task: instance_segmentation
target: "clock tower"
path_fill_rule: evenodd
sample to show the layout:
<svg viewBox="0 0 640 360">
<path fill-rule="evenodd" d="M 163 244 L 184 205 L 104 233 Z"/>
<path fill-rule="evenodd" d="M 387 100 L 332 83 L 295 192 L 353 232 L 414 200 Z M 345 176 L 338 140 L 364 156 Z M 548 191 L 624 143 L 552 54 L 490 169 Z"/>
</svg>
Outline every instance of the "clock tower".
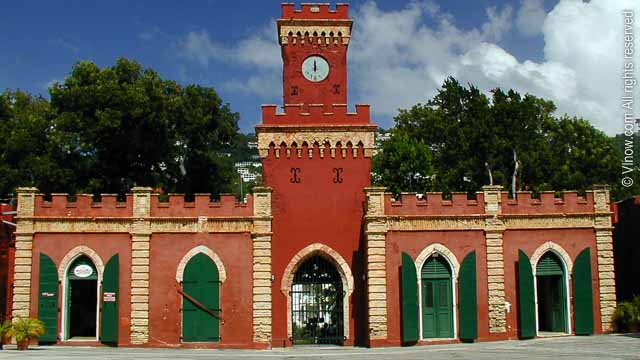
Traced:
<svg viewBox="0 0 640 360">
<path fill-rule="evenodd" d="M 277 28 L 283 63 L 283 105 L 281 110 L 274 104 L 262 105 L 262 123 L 256 126 L 259 152 L 263 167 L 263 183 L 272 189 L 272 232 L 270 265 L 272 273 L 272 324 L 254 323 L 254 328 L 263 329 L 270 324 L 273 346 L 287 346 L 304 343 L 363 344 L 368 340 L 365 273 L 367 255 L 363 243 L 362 226 L 365 196 L 364 189 L 370 185 L 371 158 L 374 146 L 375 125 L 370 122 L 369 105 L 357 104 L 354 111 L 349 111 L 347 103 L 347 49 L 351 38 L 352 20 L 348 17 L 348 4 L 337 4 L 334 9 L 325 3 L 302 4 L 298 9 L 294 4 L 284 3 Z M 333 279 L 334 283 L 321 285 L 338 293 L 326 314 L 307 314 L 308 309 L 328 304 L 303 304 L 305 300 L 316 298 L 314 294 L 301 295 L 299 290 L 314 288 L 301 286 L 300 282 Z M 316 329 L 317 333 L 307 334 L 303 329 Z"/>
<path fill-rule="evenodd" d="M 284 89 L 283 90 L 284 104 L 303 104 L 303 108 L 311 104 L 347 104 L 347 63 L 346 59 L 353 21 L 348 16 L 348 4 L 338 4 L 335 11 L 325 13 L 326 4 L 303 4 L 303 10 L 297 11 L 289 4 L 284 4 L 282 18 L 277 21 L 279 40 L 282 47 Z M 310 13 L 304 15 L 305 10 Z"/>
</svg>

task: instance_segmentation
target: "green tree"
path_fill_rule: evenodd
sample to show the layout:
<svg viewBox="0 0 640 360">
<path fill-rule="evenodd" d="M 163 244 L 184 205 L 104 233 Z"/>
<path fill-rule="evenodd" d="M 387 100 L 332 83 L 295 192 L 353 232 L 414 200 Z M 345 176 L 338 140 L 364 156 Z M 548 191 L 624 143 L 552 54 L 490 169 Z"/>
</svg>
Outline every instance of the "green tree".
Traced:
<svg viewBox="0 0 640 360">
<path fill-rule="evenodd" d="M 392 131 L 391 136 L 388 141 L 385 141 L 379 154 L 375 156 L 373 162 L 375 182 L 388 185 L 390 191 L 397 193 L 404 191 L 421 191 L 429 187 L 434 175 L 430 150 L 422 141 L 408 135 L 404 132 L 400 131 L 396 133 Z"/>
<path fill-rule="evenodd" d="M 73 182 L 73 173 L 60 164 L 64 159 L 53 118 L 53 112 L 47 100 L 40 97 L 35 97 L 20 91 L 0 93 L 0 149 L 0 198 L 11 197 L 17 186 L 36 186 L 43 191 L 60 191 L 60 184 Z"/>
<path fill-rule="evenodd" d="M 228 104 L 224 104 L 214 89 L 192 85 L 184 87 L 173 81 L 162 79 L 156 72 L 128 59 L 119 58 L 114 66 L 101 69 L 91 62 L 78 62 L 62 83 L 55 84 L 50 88 L 51 106 L 55 114 L 55 125 L 65 149 L 65 155 L 74 161 L 67 163 L 75 175 L 75 187 L 66 189 L 93 193 L 102 192 L 125 193 L 135 185 L 159 187 L 171 192 L 208 192 L 217 193 L 229 191 L 233 169 L 227 154 L 237 133 L 238 114 L 231 111 Z"/>
<path fill-rule="evenodd" d="M 552 115 L 556 108 L 553 103 L 529 94 L 522 96 L 514 91 L 493 90 L 490 99 L 473 86 L 465 87 L 452 78 L 448 78 L 434 98 L 423 104 L 418 104 L 407 110 L 401 110 L 395 118 L 395 126 L 391 131 L 392 137 L 382 145 L 382 151 L 374 157 L 373 172 L 380 175 L 373 179 L 393 191 L 477 191 L 490 181 L 490 173 L 494 184 L 510 189 L 517 163 L 516 190 L 542 191 L 547 190 L 584 190 L 593 184 L 614 183 L 619 162 L 613 141 L 584 120 L 564 117 L 557 119 Z M 429 168 L 431 181 L 418 184 L 409 181 L 409 174 L 421 166 Z"/>
</svg>

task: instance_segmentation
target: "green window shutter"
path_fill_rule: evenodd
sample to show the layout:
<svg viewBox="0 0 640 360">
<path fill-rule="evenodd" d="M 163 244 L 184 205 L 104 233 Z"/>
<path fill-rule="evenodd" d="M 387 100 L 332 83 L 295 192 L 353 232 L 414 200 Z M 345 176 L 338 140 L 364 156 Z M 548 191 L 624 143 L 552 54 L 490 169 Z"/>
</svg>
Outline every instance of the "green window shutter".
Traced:
<svg viewBox="0 0 640 360">
<path fill-rule="evenodd" d="M 541 276 L 548 275 L 558 275 L 563 276 L 564 274 L 560 261 L 557 256 L 556 256 L 551 252 L 547 252 L 540 260 L 536 266 L 536 274 Z"/>
<path fill-rule="evenodd" d="M 461 264 L 459 278 L 460 328 L 460 339 L 467 341 L 472 341 L 477 339 L 478 333 L 477 329 L 478 325 L 477 318 L 478 318 L 477 305 L 476 254 L 474 250 L 466 256 Z"/>
<path fill-rule="evenodd" d="M 57 341 L 58 326 L 58 275 L 56 267 L 51 258 L 44 253 L 40 253 L 39 286 L 38 318 L 45 323 L 45 333 L 39 337 L 39 343 L 49 343 Z"/>
<path fill-rule="evenodd" d="M 192 258 L 185 267 L 183 279 L 183 291 L 209 309 L 216 312 L 220 312 L 219 299 L 219 275 L 218 270 L 214 262 L 205 254 L 199 253 Z M 183 297 L 183 341 L 188 342 L 208 342 L 219 341 L 219 320 L 187 299 Z"/>
<path fill-rule="evenodd" d="M 119 284 L 119 255 L 117 254 L 112 256 L 105 266 L 103 280 L 102 289 L 101 310 L 102 308 L 100 327 L 101 325 L 100 336 L 101 342 L 110 343 L 117 343 L 118 339 L 118 310 L 119 294 L 118 290 Z"/>
<path fill-rule="evenodd" d="M 436 257 L 431 257 L 424 265 L 421 270 L 421 278 L 450 278 L 451 276 L 450 270 L 448 264 L 443 260 L 441 256 Z"/>
<path fill-rule="evenodd" d="M 416 342 L 419 338 L 419 327 L 417 281 L 417 274 L 415 265 L 410 255 L 403 252 L 402 255 L 401 280 L 402 310 L 402 339 L 404 343 Z"/>
<path fill-rule="evenodd" d="M 593 301 L 591 268 L 590 248 L 586 248 L 576 258 L 573 269 L 573 286 L 575 326 L 575 331 L 576 335 L 589 335 L 593 334 L 594 330 Z"/>
<path fill-rule="evenodd" d="M 536 336 L 536 323 L 535 318 L 536 314 L 534 294 L 534 282 L 531 263 L 527 255 L 521 250 L 519 250 L 518 273 L 519 303 L 519 312 L 520 332 L 521 338 L 532 338 Z"/>
</svg>

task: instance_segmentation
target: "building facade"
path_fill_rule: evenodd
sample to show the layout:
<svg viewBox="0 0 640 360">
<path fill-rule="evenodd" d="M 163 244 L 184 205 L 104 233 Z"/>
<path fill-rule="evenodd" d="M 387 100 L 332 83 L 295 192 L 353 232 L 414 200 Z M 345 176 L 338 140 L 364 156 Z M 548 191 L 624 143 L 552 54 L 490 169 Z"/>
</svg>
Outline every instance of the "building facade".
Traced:
<svg viewBox="0 0 640 360">
<path fill-rule="evenodd" d="M 256 129 L 265 187 L 257 188 L 245 203 L 237 203 L 234 197 L 225 195 L 213 203 L 208 194 L 196 194 L 194 202 L 186 202 L 182 195 L 170 195 L 166 203 L 150 188 L 138 187 L 120 203 L 114 195 L 102 195 L 100 203 L 80 194 L 72 203 L 65 194 L 53 194 L 49 202 L 34 188 L 19 189 L 13 288 L 13 316 L 40 317 L 48 329 L 41 342 L 78 344 L 113 343 L 123 346 L 270 348 L 303 344 L 394 346 L 426 343 L 527 338 L 555 333 L 586 334 L 609 332 L 616 299 L 608 189 L 593 189 L 582 196 L 568 191 L 560 198 L 544 192 L 538 200 L 525 191 L 512 199 L 498 186 L 486 186 L 471 199 L 465 194 L 453 194 L 450 200 L 435 192 L 420 198 L 406 193 L 396 200 L 383 188 L 371 187 L 371 164 L 376 127 L 370 120 L 369 105 L 355 105 L 355 113 L 347 110 L 347 51 L 353 28 L 346 3 L 330 8 L 328 4 L 283 4 L 277 28 L 283 61 L 283 113 L 274 105 L 262 105 L 262 122 Z"/>
</svg>

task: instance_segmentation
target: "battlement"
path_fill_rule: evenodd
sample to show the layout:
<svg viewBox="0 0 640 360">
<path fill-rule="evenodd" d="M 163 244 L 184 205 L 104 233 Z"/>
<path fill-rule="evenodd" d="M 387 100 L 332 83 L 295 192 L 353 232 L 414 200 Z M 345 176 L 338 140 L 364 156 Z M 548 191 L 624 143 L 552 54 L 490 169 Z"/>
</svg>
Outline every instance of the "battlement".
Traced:
<svg viewBox="0 0 640 360">
<path fill-rule="evenodd" d="M 123 202 L 119 201 L 117 194 L 102 194 L 97 198 L 90 194 L 79 194 L 72 196 L 66 193 L 53 193 L 50 197 L 50 201 L 46 200 L 44 194 L 35 194 L 35 216 L 54 217 L 60 216 L 71 217 L 129 217 L 132 215 L 133 203 L 132 195 L 128 194 Z"/>
<path fill-rule="evenodd" d="M 331 9 L 329 3 L 302 3 L 300 9 L 295 9 L 295 3 L 283 3 L 281 6 L 282 13 L 280 18 L 284 19 L 323 20 L 342 20 L 349 19 L 348 9 L 349 5 L 345 3 L 338 3 L 335 5 L 335 9 Z"/>
<path fill-rule="evenodd" d="M 249 195 L 246 203 L 242 203 L 238 202 L 235 195 L 231 194 L 221 194 L 219 201 L 211 201 L 211 194 L 203 193 L 194 195 L 193 201 L 186 201 L 184 194 L 169 194 L 166 201 L 161 201 L 160 194 L 151 194 L 151 217 L 188 217 L 205 216 L 212 217 L 227 216 L 232 217 L 251 216 L 253 209 L 253 196 Z"/>
<path fill-rule="evenodd" d="M 450 199 L 445 198 L 443 192 L 429 192 L 421 196 L 415 193 L 402 193 L 398 199 L 394 199 L 392 193 L 385 193 L 384 199 L 385 203 L 385 214 L 390 215 L 461 215 L 484 214 L 484 194 L 481 192 L 476 193 L 476 199 L 469 198 L 468 193 L 458 192 L 452 193 Z"/>
<path fill-rule="evenodd" d="M 584 196 L 580 196 L 576 191 L 566 191 L 562 193 L 561 197 L 556 197 L 555 192 L 551 191 L 540 192 L 540 198 L 534 198 L 531 192 L 522 191 L 516 193 L 516 197 L 511 199 L 508 192 L 501 192 L 502 214 L 522 214 L 551 213 L 590 213 L 594 212 L 594 197 L 592 191 L 587 191 Z"/>
<path fill-rule="evenodd" d="M 305 107 L 303 104 L 284 104 L 284 112 L 277 114 L 277 105 L 273 104 L 262 105 L 262 124 L 267 125 L 288 125 L 343 124 L 370 124 L 370 105 L 366 104 L 356 104 L 354 113 L 348 112 L 346 104 L 334 104 L 330 105 L 318 104 L 311 104 Z"/>
</svg>

